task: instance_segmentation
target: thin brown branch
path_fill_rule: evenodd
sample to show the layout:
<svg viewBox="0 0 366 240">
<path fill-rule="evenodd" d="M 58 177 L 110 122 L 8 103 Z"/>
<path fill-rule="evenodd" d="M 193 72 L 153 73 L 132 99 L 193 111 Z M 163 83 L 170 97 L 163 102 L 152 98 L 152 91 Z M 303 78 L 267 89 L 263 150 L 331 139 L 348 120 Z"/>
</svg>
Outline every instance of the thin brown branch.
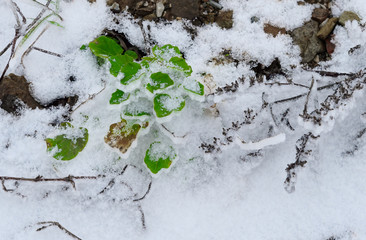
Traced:
<svg viewBox="0 0 366 240">
<path fill-rule="evenodd" d="M 42 4 L 41 2 L 34 0 L 32 1 L 35 2 L 40 5 L 44 8 L 50 11 L 55 15 L 62 21 L 63 21 L 63 18 L 57 13 L 52 9 L 49 7 L 49 3 L 48 5 L 46 4 Z"/>
<path fill-rule="evenodd" d="M 61 54 L 55 53 L 47 50 L 36 47 L 32 47 L 32 49 L 48 54 L 53 56 L 60 57 L 60 58 L 65 57 Z"/>
<path fill-rule="evenodd" d="M 307 95 L 306 98 L 305 105 L 304 103 L 303 115 L 306 115 L 307 113 L 307 108 L 309 100 L 310 95 L 314 85 L 314 78 L 312 78 L 312 81 Z"/>
<path fill-rule="evenodd" d="M 83 240 L 77 236 L 64 227 L 58 222 L 52 221 L 45 221 L 43 222 L 39 222 L 36 224 L 41 225 L 45 225 L 47 226 L 43 226 L 37 229 L 36 231 L 41 231 L 49 227 L 54 226 L 58 227 L 59 229 L 63 231 L 71 237 L 78 240 Z"/>
<path fill-rule="evenodd" d="M 6 73 L 6 71 L 7 71 L 9 67 L 10 61 L 12 58 L 14 54 L 15 50 L 16 43 L 20 36 L 20 32 L 19 28 L 15 28 L 15 35 L 12 41 L 12 44 L 11 53 L 8 60 L 6 65 L 4 69 L 0 78 L 0 82 L 1 82 Z"/>
<path fill-rule="evenodd" d="M 38 176 L 34 178 L 14 177 L 4 176 L 0 176 L 0 178 L 2 182 L 3 190 L 7 192 L 11 192 L 12 190 L 7 189 L 5 186 L 5 181 L 13 180 L 14 181 L 34 182 L 66 182 L 71 184 L 76 191 L 76 189 L 75 180 L 86 179 L 97 179 L 101 177 L 104 177 L 104 175 L 98 176 L 75 176 L 69 175 L 69 176 L 62 178 L 45 178 L 42 176 Z"/>
<path fill-rule="evenodd" d="M 24 62 L 24 57 L 28 55 L 31 51 L 33 48 L 33 46 L 40 38 L 45 32 L 48 28 L 48 27 L 49 26 L 45 27 L 42 31 L 33 42 L 27 49 L 23 54 L 21 58 L 21 64 L 24 68 L 23 60 Z"/>
<path fill-rule="evenodd" d="M 135 202 L 143 200 L 147 195 L 150 191 L 151 190 L 152 182 L 151 180 L 148 186 L 148 189 L 147 190 L 143 196 L 137 199 L 134 199 L 133 202 Z"/>
<path fill-rule="evenodd" d="M 104 91 L 106 87 L 106 83 L 104 81 L 104 87 L 98 92 L 91 95 L 89 95 L 88 99 L 83 102 L 74 109 L 71 111 L 71 115 L 78 109 L 83 105 L 89 101 L 93 99 L 103 91 Z"/>
<path fill-rule="evenodd" d="M 21 11 L 18 5 L 13 1 L 11 1 L 15 9 L 19 14 L 22 18 L 22 22 L 25 24 L 26 23 L 26 19 L 22 12 Z"/>
<path fill-rule="evenodd" d="M 27 31 L 30 30 L 41 18 L 46 11 L 46 8 L 43 8 L 37 16 L 27 27 L 25 31 L 25 32 L 29 32 Z M 48 0 L 46 4 L 44 5 L 48 7 L 49 7 L 49 6 L 51 2 L 51 0 Z"/>
<path fill-rule="evenodd" d="M 138 206 L 139 211 L 141 215 L 141 220 L 143 229 L 146 230 L 145 215 L 143 210 L 140 204 Z"/>
<path fill-rule="evenodd" d="M 12 47 L 13 40 L 9 42 L 7 46 L 6 44 L 6 47 L 0 52 L 0 56 L 2 56 L 10 47 L 11 45 Z"/>
</svg>

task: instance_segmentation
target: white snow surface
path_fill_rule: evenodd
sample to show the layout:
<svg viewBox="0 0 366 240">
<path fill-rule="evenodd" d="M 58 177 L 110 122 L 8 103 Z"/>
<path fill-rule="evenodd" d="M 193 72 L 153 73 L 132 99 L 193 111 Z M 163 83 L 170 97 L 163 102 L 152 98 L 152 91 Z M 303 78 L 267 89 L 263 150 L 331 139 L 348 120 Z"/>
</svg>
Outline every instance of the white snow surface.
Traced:
<svg viewBox="0 0 366 240">
<path fill-rule="evenodd" d="M 45 104 L 57 98 L 75 95 L 79 96 L 78 109 L 71 114 L 71 123 L 76 127 L 86 127 L 89 132 L 88 145 L 71 161 L 56 161 L 46 150 L 45 138 L 53 136 L 57 129 L 53 124 L 62 121 L 68 107 L 37 110 L 23 109 L 19 116 L 14 116 L 0 109 L 0 176 L 34 178 L 40 175 L 46 178 L 63 178 L 69 176 L 106 176 L 95 179 L 75 180 L 76 190 L 68 182 L 31 182 L 4 180 L 0 190 L 0 240 L 74 239 L 55 225 L 36 232 L 48 221 L 55 221 L 83 240 L 118 239 L 184 239 L 323 240 L 366 240 L 366 146 L 366 135 L 360 134 L 365 128 L 366 94 L 364 89 L 359 90 L 342 106 L 330 112 L 323 125 L 317 126 L 299 120 L 307 97 L 272 105 L 272 111 L 262 105 L 309 92 L 302 86 L 256 83 L 251 87 L 248 80 L 256 74 L 249 68 L 252 60 L 267 66 L 277 57 L 292 82 L 308 86 L 314 78 L 316 88 L 345 79 L 326 77 L 301 68 L 300 48 L 293 45 L 289 35 L 280 35 L 275 38 L 264 33 L 262 26 L 266 23 L 292 30 L 310 19 L 314 5 L 299 6 L 295 0 L 221 0 L 224 9 L 234 9 L 234 24 L 232 29 L 225 30 L 214 24 L 197 28 L 197 35 L 193 39 L 184 27 L 192 25 L 187 21 L 159 22 L 142 22 L 142 28 L 128 12 L 114 16 L 102 0 L 92 4 L 84 0 L 60 1 L 61 28 L 51 24 L 34 46 L 64 55 L 60 58 L 33 50 L 21 61 L 21 56 L 42 30 L 46 23 L 18 50 L 7 72 L 25 76 L 30 83 L 36 99 Z M 111 124 L 120 121 L 121 106 L 109 105 L 110 94 L 117 88 L 123 89 L 118 79 L 111 76 L 106 66 L 99 67 L 90 51 L 80 51 L 80 47 L 100 35 L 105 27 L 124 33 L 132 44 L 149 52 L 155 42 L 160 45 L 171 44 L 179 47 L 193 71 L 192 76 L 203 83 L 208 75 L 212 76 L 212 84 L 222 88 L 238 80 L 239 86 L 236 92 L 210 95 L 202 102 L 187 100 L 183 111 L 164 124 L 166 128 L 158 138 L 172 138 L 179 160 L 157 177 L 152 178 L 143 162 L 145 151 L 156 136 L 149 134 L 140 136 L 126 160 L 104 143 L 104 138 Z M 366 20 L 366 5 L 363 0 L 334 0 L 332 6 L 333 15 L 338 16 L 344 11 L 354 11 L 362 18 L 361 25 L 356 22 L 348 22 L 345 27 L 336 26 L 333 42 L 337 45 L 331 60 L 320 64 L 318 70 L 352 73 L 366 68 L 366 30 L 362 25 Z M 287 166 L 296 160 L 297 140 L 310 131 L 320 136 L 312 140 L 310 156 L 305 166 L 296 170 L 295 191 L 288 193 L 284 187 Z M 0 51 L 12 40 L 16 22 L 8 0 L 0 0 Z M 30 22 L 42 8 L 30 0 L 14 0 Z M 231 143 L 224 141 L 223 129 L 233 128 L 236 122 L 243 122 L 245 114 L 250 109 L 259 114 L 236 130 L 227 130 L 234 139 Z M 333 89 L 309 94 L 308 111 L 315 110 Z M 218 58 L 224 49 L 229 49 L 239 63 L 214 64 L 213 58 Z M 200 144 L 212 144 L 216 136 L 223 144 L 208 154 Z M 9 51 L 0 57 L 0 71 L 4 68 L 9 57 Z M 269 82 L 286 82 L 285 76 L 277 76 Z M 151 190 L 142 201 L 131 201 L 143 197 L 151 180 Z M 100 195 L 114 177 L 115 185 Z M 258 16 L 259 22 L 250 23 L 252 16 Z M 143 31 L 149 31 L 149 39 L 145 40 Z M 347 51 L 360 44 L 351 55 Z M 146 229 L 142 227 L 142 213 L 145 221 Z M 72 74 L 77 81 L 67 81 Z M 127 163 L 131 165 L 120 175 Z M 152 131 L 160 128 L 156 125 L 152 125 Z M 15 190 L 6 193 L 5 188 Z"/>
</svg>

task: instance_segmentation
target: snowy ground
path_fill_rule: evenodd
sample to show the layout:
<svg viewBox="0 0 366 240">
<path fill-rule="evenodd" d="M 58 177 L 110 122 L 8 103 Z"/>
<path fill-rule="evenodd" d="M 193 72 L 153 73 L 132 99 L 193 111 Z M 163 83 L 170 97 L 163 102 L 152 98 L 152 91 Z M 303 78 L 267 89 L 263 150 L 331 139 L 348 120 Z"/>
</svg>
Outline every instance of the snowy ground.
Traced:
<svg viewBox="0 0 366 240">
<path fill-rule="evenodd" d="M 235 93 L 209 95 L 203 103 L 191 101 L 180 115 L 166 125 L 178 136 L 187 135 L 186 139 L 176 139 L 179 159 L 168 172 L 152 178 L 151 190 L 142 201 L 112 201 L 125 198 L 130 192 L 121 184 L 105 194 L 97 195 L 127 164 L 133 164 L 143 171 L 128 167 L 124 175 L 117 177 L 119 182 L 128 182 L 141 197 L 146 191 L 151 177 L 142 160 L 150 139 L 148 135 L 141 137 L 128 159 L 120 159 L 119 154 L 103 143 L 110 124 L 119 120 L 119 109 L 108 104 L 110 95 L 119 84 L 118 79 L 111 76 L 106 68 L 98 68 L 90 51 L 79 51 L 80 46 L 91 41 L 107 28 L 123 32 L 132 44 L 143 49 L 152 49 L 146 44 L 140 25 L 127 14 L 118 15 L 119 25 L 113 22 L 113 17 L 102 0 L 92 5 L 82 0 L 61 2 L 62 28 L 51 25 L 38 41 L 37 46 L 64 55 L 62 59 L 33 50 L 24 60 L 24 68 L 20 63 L 22 53 L 33 40 L 29 39 L 12 60 L 8 72 L 23 75 L 31 82 L 34 96 L 44 104 L 56 98 L 73 95 L 79 95 L 79 104 L 106 87 L 100 94 L 77 109 L 72 115 L 72 124 L 89 128 L 89 141 L 85 149 L 72 161 L 57 161 L 47 153 L 44 139 L 55 132 L 55 127 L 49 124 L 62 116 L 64 108 L 45 110 L 24 110 L 19 118 L 0 109 L 0 176 L 24 177 L 33 178 L 39 175 L 50 178 L 72 176 L 96 176 L 103 173 L 107 178 L 96 180 L 76 180 L 76 192 L 68 183 L 21 183 L 14 193 L 0 191 L 0 239 L 73 239 L 55 226 L 37 232 L 39 222 L 56 221 L 81 239 L 255 239 L 261 240 L 272 239 L 291 240 L 296 239 L 331 240 L 366 239 L 366 157 L 365 136 L 358 137 L 365 127 L 365 89 L 358 90 L 340 106 L 329 112 L 320 126 L 305 122 L 299 116 L 303 111 L 306 97 L 287 102 L 272 104 L 279 100 L 309 92 L 307 88 L 292 85 L 282 86 L 259 83 L 250 86 L 248 79 L 256 74 L 250 70 L 250 61 L 256 61 L 268 66 L 276 57 L 293 82 L 307 86 L 314 80 L 313 89 L 347 78 L 342 76 L 337 78 L 325 77 L 302 68 L 299 49 L 288 35 L 280 35 L 275 38 L 264 33 L 262 24 L 269 23 L 291 30 L 300 26 L 310 18 L 314 5 L 299 6 L 294 0 L 221 0 L 224 9 L 234 9 L 234 27 L 226 31 L 214 24 L 198 28 L 198 34 L 193 40 L 185 29 L 182 21 L 163 23 L 144 22 L 143 27 L 153 41 L 161 45 L 169 43 L 178 46 L 193 69 L 193 75 L 204 83 L 203 73 L 212 75 L 212 84 L 222 88 L 244 76 L 245 80 Z M 337 26 L 335 40 L 336 48 L 331 60 L 320 64 L 318 70 L 354 73 L 366 67 L 366 30 L 356 22 L 348 22 L 345 27 Z M 311 152 L 304 167 L 296 168 L 296 176 L 288 186 L 284 184 L 287 165 L 295 162 L 297 140 L 309 132 L 318 138 L 309 140 Z M 13 39 L 15 20 L 7 0 L 0 0 L 0 49 Z M 335 0 L 332 9 L 334 16 L 346 10 L 355 11 L 366 22 L 366 5 L 363 0 Z M 252 122 L 228 133 L 234 139 L 234 143 L 225 142 L 221 130 L 232 127 L 232 122 L 244 121 L 243 111 L 249 108 L 258 114 Z M 309 111 L 316 109 L 333 90 L 329 89 L 324 91 L 314 91 L 309 95 L 308 106 Z M 224 49 L 230 49 L 239 63 L 214 64 L 211 59 L 218 56 Z M 28 19 L 34 18 L 41 7 L 27 0 L 17 2 Z M 214 136 L 229 145 L 219 146 L 220 150 L 207 153 L 200 147 L 202 143 L 212 144 Z M 0 59 L 0 70 L 4 68 L 10 53 L 6 52 Z M 287 117 L 293 131 L 280 117 L 288 109 Z M 350 55 L 347 50 L 361 44 L 357 53 Z M 270 82 L 286 82 L 284 76 L 277 76 Z M 260 143 L 247 146 L 238 139 Z M 14 181 L 6 181 L 5 185 L 10 189 L 14 187 Z M 253 15 L 261 19 L 256 23 L 250 23 Z M 78 81 L 66 81 L 72 73 Z M 264 101 L 272 105 L 272 115 L 269 107 L 263 107 Z M 142 225 L 142 212 L 145 218 L 146 230 Z M 252 156 L 259 149 L 258 156 Z M 352 154 L 345 153 L 354 150 Z"/>
</svg>

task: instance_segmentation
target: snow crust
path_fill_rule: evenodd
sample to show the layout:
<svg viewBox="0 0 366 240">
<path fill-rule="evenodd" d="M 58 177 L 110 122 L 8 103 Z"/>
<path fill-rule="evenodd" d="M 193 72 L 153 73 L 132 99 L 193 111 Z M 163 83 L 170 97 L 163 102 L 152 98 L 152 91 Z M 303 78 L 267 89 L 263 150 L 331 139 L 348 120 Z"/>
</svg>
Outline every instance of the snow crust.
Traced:
<svg viewBox="0 0 366 240">
<path fill-rule="evenodd" d="M 66 107 L 38 110 L 23 109 L 20 116 L 13 116 L 0 109 L 0 176 L 35 178 L 39 175 L 50 178 L 73 176 L 107 176 L 97 180 L 76 180 L 76 191 L 70 184 L 63 182 L 42 183 L 6 181 L 4 187 L 15 190 L 11 193 L 0 190 L 0 239 L 71 239 L 55 226 L 38 232 L 39 222 L 56 221 L 82 239 L 199 239 L 328 240 L 333 236 L 336 240 L 366 239 L 366 215 L 363 210 L 366 205 L 366 137 L 355 138 L 365 127 L 365 90 L 361 90 L 347 102 L 345 106 L 332 112 L 320 128 L 299 121 L 306 98 L 274 105 L 271 111 L 262 108 L 264 101 L 269 103 L 309 92 L 308 88 L 259 84 L 249 85 L 249 78 L 256 75 L 250 68 L 250 61 L 256 61 L 268 66 L 277 57 L 294 82 L 309 86 L 313 77 L 318 87 L 331 83 L 336 80 L 300 68 L 300 51 L 288 35 L 280 35 L 275 38 L 264 33 L 263 24 L 268 23 L 291 30 L 300 26 L 311 17 L 312 5 L 299 6 L 295 0 L 259 0 L 253 1 L 221 0 L 224 9 L 234 9 L 234 24 L 232 29 L 224 30 L 213 24 L 197 29 L 197 35 L 193 40 L 185 29 L 186 21 L 174 21 L 170 23 L 142 22 L 142 28 L 134 18 L 125 12 L 118 16 L 118 25 L 103 1 L 91 4 L 86 1 L 61 1 L 62 28 L 51 25 L 35 45 L 62 55 L 62 59 L 35 51 L 24 58 L 23 66 L 19 63 L 27 45 L 23 46 L 12 61 L 8 73 L 24 75 L 31 84 L 34 96 L 43 104 L 64 96 L 79 95 L 78 105 L 86 101 L 72 115 L 72 124 L 76 127 L 86 127 L 89 133 L 89 142 L 74 160 L 62 162 L 54 159 L 46 151 L 45 138 L 52 136 L 58 131 L 51 123 L 60 122 L 67 111 Z M 138 202 L 122 200 L 141 197 L 147 189 L 151 177 L 143 163 L 145 151 L 154 139 L 163 137 L 152 134 L 142 135 L 126 159 L 122 159 L 118 152 L 111 149 L 103 142 L 111 124 L 119 121 L 122 107 L 109 105 L 110 94 L 118 87 L 123 90 L 118 78 L 111 76 L 106 66 L 99 67 L 90 51 L 79 51 L 80 46 L 93 40 L 105 27 L 125 33 L 131 43 L 149 52 L 155 41 L 158 45 L 171 44 L 179 47 L 193 71 L 193 76 L 201 82 L 210 74 L 216 87 L 223 87 L 244 76 L 246 80 L 238 88 L 237 92 L 206 97 L 202 103 L 187 99 L 185 108 L 179 114 L 165 123 L 163 132 L 174 144 L 179 160 L 167 171 L 152 180 L 152 187 L 146 198 Z M 336 26 L 334 41 L 336 48 L 331 60 L 320 64 L 319 70 L 352 73 L 364 69 L 366 65 L 366 29 L 355 22 L 347 22 L 346 27 Z M 319 134 L 311 161 L 297 171 L 296 190 L 290 194 L 283 189 L 287 166 L 296 160 L 296 140 L 310 131 Z M 228 130 L 230 134 L 247 143 L 240 142 L 220 145 L 220 150 L 205 153 L 202 143 L 212 143 L 214 136 L 223 141 L 222 131 L 243 120 L 248 109 L 258 113 L 251 124 L 244 124 L 236 131 Z M 0 49 L 12 40 L 16 22 L 7 1 L 0 1 Z M 335 0 L 332 9 L 336 16 L 347 10 L 355 11 L 362 19 L 361 24 L 366 22 L 366 5 L 363 0 Z M 217 65 L 211 59 L 219 56 L 224 49 L 230 49 L 234 57 L 240 60 L 237 66 L 233 63 Z M 34 18 L 41 8 L 30 1 L 15 1 L 27 17 Z M 308 111 L 317 108 L 326 94 L 309 96 Z M 0 58 L 0 69 L 4 69 L 9 55 L 9 51 Z M 113 179 L 117 183 L 105 194 L 99 194 Z M 289 109 L 287 116 L 292 130 L 281 119 L 281 115 Z M 127 164 L 134 164 L 136 168 L 128 167 L 123 175 L 118 175 Z M 141 210 L 144 214 L 146 229 L 141 226 Z M 350 55 L 347 50 L 358 45 L 359 49 Z M 276 76 L 274 82 L 286 81 L 283 76 Z M 145 42 L 144 33 L 149 30 L 150 41 Z M 250 23 L 253 16 L 259 17 L 259 22 Z M 69 81 L 69 76 L 75 76 L 76 82 Z M 351 154 L 347 154 L 354 146 L 358 148 Z M 27 44 L 36 40 L 34 35 Z M 151 131 L 159 129 L 155 124 Z M 133 192 L 124 183 L 134 188 Z"/>
</svg>

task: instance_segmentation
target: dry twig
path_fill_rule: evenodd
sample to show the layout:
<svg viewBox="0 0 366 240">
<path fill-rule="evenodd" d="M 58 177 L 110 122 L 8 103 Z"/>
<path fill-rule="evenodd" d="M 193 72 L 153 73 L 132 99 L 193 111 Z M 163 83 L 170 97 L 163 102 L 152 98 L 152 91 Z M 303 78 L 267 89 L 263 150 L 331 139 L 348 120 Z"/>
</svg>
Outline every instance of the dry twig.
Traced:
<svg viewBox="0 0 366 240">
<path fill-rule="evenodd" d="M 71 237 L 78 240 L 83 240 L 68 230 L 64 227 L 58 222 L 52 221 L 45 221 L 43 222 L 39 222 L 36 224 L 41 225 L 46 225 L 37 229 L 36 231 L 41 231 L 49 227 L 54 226 L 58 227 L 59 229 L 63 231 Z"/>
</svg>

